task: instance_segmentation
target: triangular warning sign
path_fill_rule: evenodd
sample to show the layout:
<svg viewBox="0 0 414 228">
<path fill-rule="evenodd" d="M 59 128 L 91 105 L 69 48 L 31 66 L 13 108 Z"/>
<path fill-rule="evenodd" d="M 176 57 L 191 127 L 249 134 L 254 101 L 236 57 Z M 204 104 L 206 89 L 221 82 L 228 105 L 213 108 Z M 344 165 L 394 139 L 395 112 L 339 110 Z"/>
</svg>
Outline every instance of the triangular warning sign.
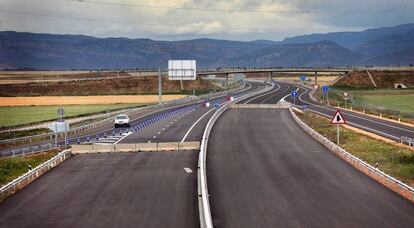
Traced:
<svg viewBox="0 0 414 228">
<path fill-rule="evenodd" d="M 331 119 L 331 124 L 346 124 L 346 121 L 345 120 L 339 111 L 337 109 L 337 111 L 334 116 L 332 120 Z"/>
</svg>

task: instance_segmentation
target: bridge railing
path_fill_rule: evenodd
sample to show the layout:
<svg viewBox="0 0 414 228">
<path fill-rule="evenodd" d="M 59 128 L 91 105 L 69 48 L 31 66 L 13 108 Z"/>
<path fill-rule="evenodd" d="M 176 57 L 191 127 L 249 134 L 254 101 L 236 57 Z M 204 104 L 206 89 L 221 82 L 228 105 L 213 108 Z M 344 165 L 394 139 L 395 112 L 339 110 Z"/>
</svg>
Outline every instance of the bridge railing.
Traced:
<svg viewBox="0 0 414 228">
<path fill-rule="evenodd" d="M 291 114 L 293 118 L 303 130 L 309 134 L 323 145 L 334 153 L 339 157 L 353 166 L 360 171 L 364 173 L 388 188 L 402 196 L 412 202 L 414 202 L 414 189 L 408 185 L 376 168 L 359 158 L 351 154 L 311 128 L 306 124 L 289 108 Z"/>
<path fill-rule="evenodd" d="M 0 202 L 7 198 L 9 196 L 13 194 L 26 186 L 32 182 L 51 169 L 55 167 L 64 161 L 71 156 L 71 150 L 65 150 L 50 159 L 37 167 L 31 170 L 7 184 L 0 188 Z"/>
<path fill-rule="evenodd" d="M 129 115 L 134 113 L 138 113 L 148 111 L 153 111 L 174 106 L 181 105 L 186 103 L 199 101 L 203 99 L 209 99 L 223 95 L 234 91 L 239 90 L 245 86 L 241 85 L 239 87 L 229 90 L 209 94 L 205 94 L 200 96 L 192 96 L 175 100 L 170 101 L 159 104 L 143 107 L 128 109 L 120 110 L 107 114 L 104 119 L 77 127 L 71 129 L 67 132 L 68 136 L 78 134 L 82 132 L 89 131 L 103 126 L 113 122 L 113 117 L 119 114 L 125 114 Z M 9 144 L 20 144 L 31 143 L 36 141 L 40 141 L 53 140 L 55 136 L 55 133 L 46 133 L 30 136 L 21 137 L 12 139 L 0 140 L 0 145 Z M 64 133 L 59 133 L 57 138 L 64 139 Z"/>
<path fill-rule="evenodd" d="M 243 96 L 239 97 L 232 102 L 229 102 L 225 104 L 215 112 L 208 122 L 202 137 L 198 162 L 198 201 L 199 207 L 200 227 L 205 228 L 212 228 L 213 226 L 212 218 L 210 208 L 209 201 L 209 197 L 207 185 L 206 168 L 206 159 L 207 147 L 210 133 L 215 123 L 220 116 L 228 109 L 230 104 L 255 95 L 269 91 L 274 88 L 274 84 L 262 90 L 247 94 Z"/>
</svg>

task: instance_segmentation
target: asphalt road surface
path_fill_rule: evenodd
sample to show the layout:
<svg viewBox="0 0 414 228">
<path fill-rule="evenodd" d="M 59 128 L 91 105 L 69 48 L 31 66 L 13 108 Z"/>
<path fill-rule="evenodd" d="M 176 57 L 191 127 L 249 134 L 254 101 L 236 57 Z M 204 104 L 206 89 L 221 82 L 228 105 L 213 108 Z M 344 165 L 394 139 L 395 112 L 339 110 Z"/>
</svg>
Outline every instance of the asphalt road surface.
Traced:
<svg viewBox="0 0 414 228">
<path fill-rule="evenodd" d="M 0 227 L 148 227 L 199 227 L 197 196 L 197 152 L 191 151 L 174 151 L 176 152 L 154 153 L 149 152 L 133 153 L 118 153 L 86 154 L 76 155 L 63 163 L 8 199 L 0 205 Z"/>
<path fill-rule="evenodd" d="M 198 151 L 170 151 L 168 152 L 113 153 L 95 154 L 78 154 L 63 163 L 8 199 L 0 205 L 0 227 L 143 227 L 199 227 L 197 192 L 197 169 Z M 207 122 L 216 109 L 207 107 L 196 106 L 159 120 L 119 140 L 119 143 L 133 143 L 150 141 L 154 142 L 163 141 L 200 141 Z M 156 116 L 168 112 L 168 110 L 134 121 L 138 124 Z M 256 90 L 264 87 L 254 84 L 249 91 Z M 225 102 L 224 98 L 217 98 L 211 102 Z"/>
<path fill-rule="evenodd" d="M 114 131 L 116 135 L 119 135 L 119 131 L 125 131 L 125 129 L 115 129 L 112 123 L 110 123 L 87 132 L 81 133 L 77 135 L 71 136 L 68 137 L 68 141 L 72 144 L 76 143 L 77 139 L 79 138 L 81 142 L 86 142 L 88 137 L 92 143 L 97 136 L 100 139 L 104 137 L 104 133 L 105 134 L 110 137 Z M 30 153 L 30 151 L 40 151 L 49 148 L 50 144 L 54 144 L 54 140 L 46 140 L 48 141 L 36 142 L 32 143 L 23 145 L 17 145 L 13 148 L 4 148 L 0 149 L 0 157 L 5 156 L 13 156 L 12 149 L 16 155 L 17 154 Z M 130 115 L 131 122 L 131 126 L 135 126 L 140 124 L 157 116 L 193 105 L 195 104 L 193 103 L 191 104 L 180 105 L 157 111 L 152 111 L 144 110 Z M 234 95 L 240 95 L 248 93 L 254 91 L 262 89 L 264 87 L 259 83 L 251 83 L 250 89 L 244 92 L 233 92 Z M 134 135 L 129 138 L 133 138 L 133 140 L 127 140 L 123 142 L 144 142 L 146 139 L 145 136 L 137 136 L 137 134 L 132 134 Z M 213 102 L 224 102 L 225 96 L 222 96 L 211 100 Z M 145 130 L 146 134 L 151 134 L 151 138 L 159 132 L 158 128 L 154 134 L 148 132 L 154 131 L 154 128 L 147 130 Z M 193 140 L 200 134 L 196 134 L 196 136 L 192 135 L 188 137 Z M 62 146 L 64 145 L 64 140 L 59 140 L 58 144 Z M 170 137 L 164 137 L 167 141 L 173 139 Z M 196 126 L 194 131 L 198 130 L 199 126 Z M 173 117 L 175 118 L 183 113 L 179 113 L 180 114 Z M 162 141 L 159 137 L 156 141 Z M 206 122 L 202 122 L 200 125 L 204 123 L 205 126 Z M 174 140 L 178 138 L 175 136 Z M 201 104 L 199 103 L 194 103 L 196 104 Z M 146 140 L 148 141 L 151 139 Z"/>
<path fill-rule="evenodd" d="M 353 112 L 344 110 L 340 110 L 349 125 L 371 132 L 396 141 L 400 140 L 401 136 L 405 136 L 410 138 L 414 138 L 414 128 L 401 124 L 384 120 Z M 310 109 L 316 112 L 321 115 L 328 117 L 332 117 L 337 110 L 333 107 L 319 104 L 311 100 L 309 96 L 310 89 L 295 85 L 291 85 L 293 91 L 294 90 L 298 89 L 299 96 L 296 100 L 296 105 L 306 105 L 308 109 Z M 286 99 L 293 103 L 292 99 L 289 95 Z"/>
<path fill-rule="evenodd" d="M 352 167 L 337 157 L 303 131 L 294 121 L 286 109 L 228 109 L 214 126 L 208 146 L 207 161 L 207 176 L 213 220 L 216 227 L 402 227 L 414 227 L 414 205 Z"/>
</svg>

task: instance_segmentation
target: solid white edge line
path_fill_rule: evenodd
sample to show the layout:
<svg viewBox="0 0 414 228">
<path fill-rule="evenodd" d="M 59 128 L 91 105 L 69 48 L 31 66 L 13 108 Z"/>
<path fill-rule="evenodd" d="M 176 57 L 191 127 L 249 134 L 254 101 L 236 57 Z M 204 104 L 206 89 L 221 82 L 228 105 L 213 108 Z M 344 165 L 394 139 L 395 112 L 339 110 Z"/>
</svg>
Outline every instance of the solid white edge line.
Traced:
<svg viewBox="0 0 414 228">
<path fill-rule="evenodd" d="M 412 133 L 414 133 L 414 131 L 405 128 L 401 128 L 397 126 L 392 125 L 378 121 L 370 119 L 352 114 L 348 113 L 345 112 L 344 115 L 348 115 L 353 117 L 361 119 L 375 123 L 400 130 L 405 131 Z M 314 106 L 325 109 L 325 110 L 334 111 L 335 111 L 333 106 L 332 109 L 319 105 L 313 104 L 308 102 L 304 100 L 302 100 L 301 96 L 307 93 L 309 89 L 301 87 L 298 86 L 298 89 L 301 88 L 305 90 L 299 97 L 299 100 L 312 106 Z"/>
<path fill-rule="evenodd" d="M 116 145 L 114 144 L 116 144 L 131 134 L 132 134 L 132 132 L 128 132 L 125 136 L 121 137 L 119 140 L 112 144 Z"/>
<path fill-rule="evenodd" d="M 189 129 L 184 136 L 181 141 L 182 142 L 184 142 L 187 137 L 192 130 L 198 122 L 202 119 L 209 113 L 214 110 L 216 109 L 214 108 L 211 109 L 203 115 L 195 122 L 194 123 Z"/>
</svg>

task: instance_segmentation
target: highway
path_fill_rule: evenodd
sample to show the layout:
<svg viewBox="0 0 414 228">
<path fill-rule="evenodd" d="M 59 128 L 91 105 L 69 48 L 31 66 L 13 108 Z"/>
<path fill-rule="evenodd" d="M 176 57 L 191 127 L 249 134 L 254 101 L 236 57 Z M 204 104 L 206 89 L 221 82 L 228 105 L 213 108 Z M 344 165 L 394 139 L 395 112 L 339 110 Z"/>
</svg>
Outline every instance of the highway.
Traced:
<svg viewBox="0 0 414 228">
<path fill-rule="evenodd" d="M 215 227 L 411 227 L 414 223 L 414 205 L 357 170 L 337 157 L 303 131 L 292 119 L 287 109 L 229 109 L 219 119 L 213 128 L 208 146 L 207 159 L 207 176 L 211 210 Z"/>
<path fill-rule="evenodd" d="M 78 137 L 81 143 L 87 142 L 88 137 L 91 142 L 97 142 L 96 137 L 101 141 L 108 141 L 104 136 L 111 137 L 115 140 L 114 143 L 123 137 L 118 137 L 124 135 L 128 131 L 132 131 L 136 127 L 142 126 L 143 124 L 152 120 L 157 117 L 172 113 L 175 115 L 169 116 L 168 120 L 172 119 L 181 118 L 183 114 L 193 111 L 200 108 L 204 110 L 200 112 L 195 112 L 199 114 L 208 109 L 202 107 L 201 102 L 194 102 L 186 104 L 180 105 L 154 111 L 144 110 L 130 115 L 131 123 L 131 128 L 128 129 L 122 128 L 115 129 L 112 123 L 106 124 L 104 126 L 98 127 L 89 131 L 80 133 L 76 135 L 68 137 L 68 141 L 71 145 L 77 143 Z M 45 141 L 37 142 L 21 145 L 17 145 L 11 148 L 0 148 L 0 157 L 16 155 L 26 153 L 30 153 L 30 151 L 38 151 L 45 150 L 54 144 L 54 140 L 47 140 Z M 263 86 L 258 83 L 252 83 L 245 87 L 250 89 L 242 92 L 233 92 L 233 95 L 238 96 L 263 88 Z M 215 103 L 221 103 L 225 102 L 225 96 L 221 96 L 211 100 L 212 105 Z M 152 129 L 148 130 L 147 126 L 141 128 L 138 132 L 146 132 L 143 134 L 151 134 Z M 62 147 L 64 146 L 64 141 L 59 139 L 58 145 Z M 137 138 L 137 134 L 132 134 L 131 138 Z M 158 121 L 154 121 L 151 125 L 157 122 L 155 125 L 159 126 Z M 158 137 L 156 141 L 160 141 L 162 137 Z M 139 140 L 135 142 L 145 142 L 145 140 Z M 173 139 L 165 137 L 167 141 Z M 163 127 L 156 131 L 157 134 Z M 143 139 L 140 135 L 138 138 Z M 207 115 L 205 119 L 209 118 Z M 126 140 L 122 142 L 129 142 Z M 151 135 L 152 138 L 155 135 Z M 175 137 L 173 141 L 176 141 Z"/>
<path fill-rule="evenodd" d="M 248 104 L 276 104 L 283 98 L 293 104 L 294 100 L 290 95 L 291 92 L 297 90 L 299 95 L 295 102 L 299 106 L 306 105 L 307 109 L 312 111 L 322 116 L 330 118 L 337 112 L 335 107 L 320 104 L 313 101 L 309 98 L 310 89 L 303 86 L 278 81 L 276 84 L 275 89 L 267 93 L 257 95 L 251 98 L 240 101 L 239 104 L 247 103 Z M 351 111 L 341 110 L 341 112 L 349 125 L 396 141 L 400 141 L 401 136 L 412 138 L 414 138 L 414 128 L 412 127 L 397 123 L 357 113 Z"/>
<path fill-rule="evenodd" d="M 380 119 L 362 114 L 356 113 L 351 111 L 341 110 L 341 112 L 349 125 L 371 132 L 396 141 L 400 141 L 401 136 L 405 136 L 410 138 L 414 138 L 414 128 L 401 124 Z M 299 96 L 296 100 L 296 105 L 306 105 L 308 109 L 312 110 L 316 113 L 326 117 L 332 117 L 337 110 L 333 107 L 319 104 L 311 100 L 309 96 L 310 89 L 302 86 L 294 85 L 290 85 L 293 91 L 294 90 L 298 89 Z M 287 100 L 293 103 L 292 99 L 289 95 L 286 100 Z"/>
<path fill-rule="evenodd" d="M 197 169 L 198 151 L 167 151 L 161 152 L 82 154 L 75 155 L 2 203 L 0 207 L 0 227 L 43 227 L 47 226 L 60 227 L 199 227 L 197 183 Z M 180 109 L 172 108 L 136 120 L 134 126 L 147 123 L 148 125 L 137 131 L 122 136 L 111 143 L 123 143 L 171 141 L 175 142 L 184 141 L 200 141 L 207 121 L 217 108 L 211 107 L 203 107 L 198 103 L 186 105 Z M 252 83 L 252 87 L 246 92 L 233 94 L 237 96 L 264 88 L 262 84 Z M 214 103 L 222 103 L 226 100 L 222 97 L 210 101 Z M 108 139 L 100 139 L 97 143 L 107 143 Z"/>
</svg>

